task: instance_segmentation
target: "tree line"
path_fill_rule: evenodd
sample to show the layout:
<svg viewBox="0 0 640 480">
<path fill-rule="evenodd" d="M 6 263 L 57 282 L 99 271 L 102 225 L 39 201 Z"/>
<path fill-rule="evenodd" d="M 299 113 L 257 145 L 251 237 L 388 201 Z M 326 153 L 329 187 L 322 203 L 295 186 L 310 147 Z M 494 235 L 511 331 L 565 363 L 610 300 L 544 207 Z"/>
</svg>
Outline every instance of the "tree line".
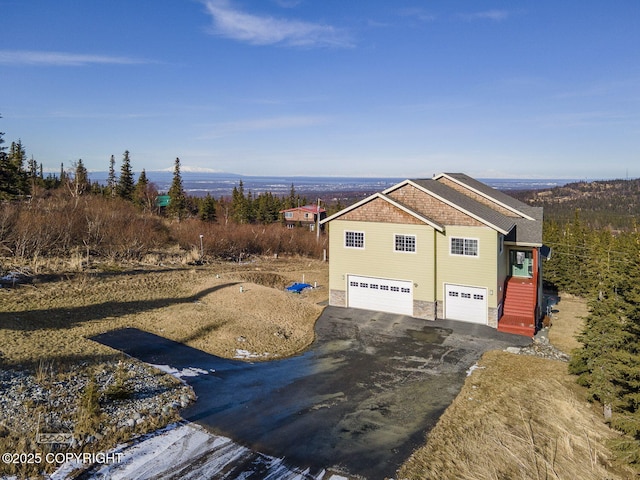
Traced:
<svg viewBox="0 0 640 480">
<path fill-rule="evenodd" d="M 569 370 L 577 376 L 578 383 L 588 388 L 591 399 L 601 404 L 607 420 L 612 427 L 624 433 L 612 446 L 624 462 L 640 467 L 640 236 L 634 223 L 627 231 L 614 231 L 609 228 L 594 228 L 593 224 L 582 219 L 582 211 L 576 210 L 571 221 L 546 220 L 544 231 L 544 242 L 552 248 L 552 258 L 543 265 L 544 279 L 560 290 L 587 298 L 589 302 L 589 311 L 584 327 L 578 338 L 584 345 L 572 353 Z"/>
<path fill-rule="evenodd" d="M 160 209 L 157 202 L 160 192 L 148 178 L 144 169 L 135 180 L 130 152 L 125 150 L 118 172 L 114 155 L 110 157 L 106 184 L 92 182 L 83 161 L 79 160 L 66 170 L 62 164 L 59 175 L 43 175 L 43 168 L 32 159 L 28 161 L 24 145 L 19 141 L 6 148 L 0 132 L 0 257 L 13 257 L 32 260 L 45 257 L 66 256 L 73 252 L 82 252 L 88 257 L 102 257 L 112 259 L 141 259 L 146 255 L 166 249 L 177 242 L 183 250 L 200 249 L 199 255 L 219 258 L 238 259 L 254 254 L 291 253 L 321 257 L 326 238 L 319 241 L 316 235 L 303 229 L 295 232 L 282 228 L 280 210 L 307 203 L 306 199 L 297 194 L 293 185 L 288 196 L 279 197 L 267 192 L 254 196 L 251 192 L 245 193 L 242 181 L 234 189 L 231 198 L 195 197 L 186 194 L 182 181 L 180 159 L 175 158 L 172 182 L 167 192 L 169 203 Z"/>
<path fill-rule="evenodd" d="M 49 173 L 45 178 L 42 166 L 33 159 L 28 160 L 24 146 L 21 141 L 12 142 L 9 149 L 2 146 L 4 134 L 0 132 L 0 200 L 20 199 L 62 189 L 75 198 L 85 195 L 93 195 L 126 200 L 146 211 L 162 213 L 175 219 L 196 218 L 210 222 L 220 219 L 227 223 L 231 221 L 243 224 L 268 224 L 283 220 L 280 211 L 307 204 L 307 198 L 296 193 L 294 185 L 292 185 L 289 195 L 277 196 L 267 191 L 254 196 L 251 191 L 245 192 L 242 180 L 233 189 L 231 198 L 214 199 L 208 192 L 205 197 L 189 196 L 184 190 L 180 168 L 180 158 L 175 159 L 172 183 L 168 191 L 169 202 L 165 209 L 158 209 L 156 203 L 158 197 L 162 192 L 158 191 L 157 186 L 148 179 L 145 168 L 135 180 L 129 151 L 124 151 L 118 176 L 116 172 L 116 161 L 114 155 L 110 157 L 106 184 L 92 182 L 82 159 L 76 160 L 67 170 L 62 163 L 59 175 Z M 334 209 L 340 209 L 342 205 L 338 205 Z"/>
</svg>

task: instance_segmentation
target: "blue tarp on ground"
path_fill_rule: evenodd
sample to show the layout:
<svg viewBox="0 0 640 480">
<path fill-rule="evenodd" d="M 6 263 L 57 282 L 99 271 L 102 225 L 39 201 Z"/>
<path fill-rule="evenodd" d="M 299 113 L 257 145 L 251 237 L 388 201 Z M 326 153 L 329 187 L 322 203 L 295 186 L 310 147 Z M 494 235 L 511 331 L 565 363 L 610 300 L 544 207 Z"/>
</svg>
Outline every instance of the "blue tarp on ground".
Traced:
<svg viewBox="0 0 640 480">
<path fill-rule="evenodd" d="M 307 288 L 311 288 L 311 285 L 306 283 L 294 283 L 293 285 L 286 287 L 286 290 L 289 291 L 296 293 L 300 293 L 303 290 Z"/>
</svg>

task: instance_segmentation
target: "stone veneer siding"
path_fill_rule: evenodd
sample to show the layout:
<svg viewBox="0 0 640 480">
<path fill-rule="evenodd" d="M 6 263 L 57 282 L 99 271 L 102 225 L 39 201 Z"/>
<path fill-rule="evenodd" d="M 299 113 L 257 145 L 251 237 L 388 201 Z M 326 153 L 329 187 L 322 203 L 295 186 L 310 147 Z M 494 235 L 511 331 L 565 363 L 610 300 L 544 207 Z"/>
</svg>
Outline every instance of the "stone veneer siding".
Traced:
<svg viewBox="0 0 640 480">
<path fill-rule="evenodd" d="M 346 307 L 346 292 L 342 290 L 337 290 L 331 289 L 329 293 L 329 304 L 333 306 Z"/>
<path fill-rule="evenodd" d="M 414 317 L 427 320 L 436 320 L 436 309 L 435 302 L 422 301 L 418 300 L 414 300 L 413 305 Z"/>
<path fill-rule="evenodd" d="M 443 318 L 443 306 L 442 302 L 431 302 L 415 300 L 413 303 L 414 313 L 413 317 L 428 320 L 435 320 L 438 318 Z M 329 304 L 333 306 L 346 307 L 346 291 L 338 290 L 331 289 L 329 296 Z M 488 326 L 495 328 L 497 328 L 498 322 L 498 308 L 488 308 Z"/>
<path fill-rule="evenodd" d="M 488 326 L 495 328 L 497 328 L 498 324 L 498 308 L 491 308 L 491 306 L 488 310 Z"/>
</svg>

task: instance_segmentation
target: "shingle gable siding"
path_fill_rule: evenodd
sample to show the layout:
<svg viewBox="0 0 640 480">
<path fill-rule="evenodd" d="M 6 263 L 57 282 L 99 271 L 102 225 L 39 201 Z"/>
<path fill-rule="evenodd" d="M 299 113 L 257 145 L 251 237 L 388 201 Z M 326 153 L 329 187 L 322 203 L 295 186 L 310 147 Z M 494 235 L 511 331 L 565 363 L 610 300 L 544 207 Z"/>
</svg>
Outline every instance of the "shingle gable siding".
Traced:
<svg viewBox="0 0 640 480">
<path fill-rule="evenodd" d="M 420 220 L 382 199 L 376 198 L 354 210 L 348 212 L 341 216 L 341 220 L 352 221 L 375 222 L 406 224 L 413 224 L 417 225 L 425 223 Z"/>
<path fill-rule="evenodd" d="M 441 224 L 446 225 L 473 226 L 482 226 L 483 224 L 477 220 L 455 208 L 420 190 L 411 184 L 407 184 L 391 192 L 387 192 L 387 196 L 404 204 L 425 216 Z"/>
<path fill-rule="evenodd" d="M 506 208 L 475 192 L 445 177 L 440 177 L 437 181 L 491 208 L 499 212 L 504 215 L 511 217 L 518 217 L 518 215 Z"/>
</svg>

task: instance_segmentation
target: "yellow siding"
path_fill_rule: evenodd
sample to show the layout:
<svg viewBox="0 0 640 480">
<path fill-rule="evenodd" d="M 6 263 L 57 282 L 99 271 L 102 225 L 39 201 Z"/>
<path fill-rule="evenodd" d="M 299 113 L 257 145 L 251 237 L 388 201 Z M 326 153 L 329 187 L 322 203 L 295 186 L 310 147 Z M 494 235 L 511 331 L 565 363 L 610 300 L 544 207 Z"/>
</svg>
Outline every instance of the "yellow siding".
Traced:
<svg viewBox="0 0 640 480">
<path fill-rule="evenodd" d="M 438 288 L 436 292 L 438 301 L 443 301 L 444 291 L 444 283 L 487 288 L 489 308 L 496 308 L 498 303 L 498 273 L 497 269 L 498 263 L 498 233 L 490 228 L 482 227 L 447 226 L 444 234 L 437 233 L 437 282 Z M 478 257 L 453 255 L 450 254 L 450 241 L 451 237 L 457 237 L 479 239 L 479 253 Z"/>
<path fill-rule="evenodd" d="M 433 265 L 434 259 L 434 229 L 427 225 L 414 225 L 341 220 L 337 219 L 331 222 L 329 234 L 330 278 L 330 289 L 346 291 L 346 274 L 353 274 L 403 280 L 410 280 L 414 282 L 414 300 L 434 301 L 434 291 Z M 394 252 L 394 234 L 416 235 L 416 252 Z M 344 246 L 344 231 L 356 231 L 365 233 L 365 249 L 348 248 Z"/>
</svg>

